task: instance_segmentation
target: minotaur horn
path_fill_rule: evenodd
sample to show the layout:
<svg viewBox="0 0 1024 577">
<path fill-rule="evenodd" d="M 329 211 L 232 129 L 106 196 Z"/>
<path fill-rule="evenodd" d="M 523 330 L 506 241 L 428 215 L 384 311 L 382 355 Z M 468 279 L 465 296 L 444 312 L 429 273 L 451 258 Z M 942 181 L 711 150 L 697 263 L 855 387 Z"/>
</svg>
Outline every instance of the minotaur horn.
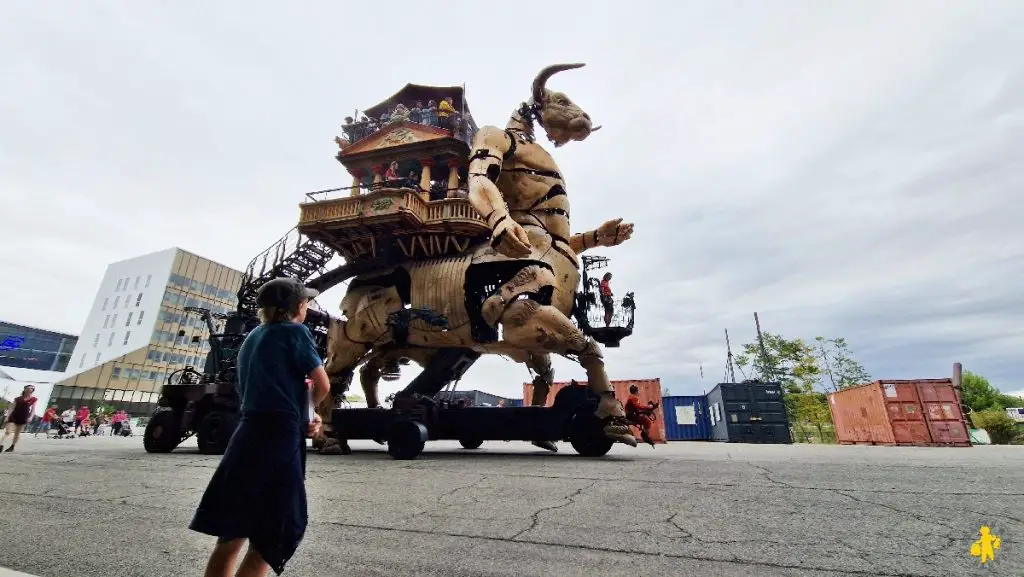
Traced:
<svg viewBox="0 0 1024 577">
<path fill-rule="evenodd" d="M 572 64 L 561 64 L 551 65 L 543 69 L 536 77 L 533 82 L 532 89 L 533 98 L 535 103 L 539 104 L 543 103 L 547 80 L 553 75 L 562 71 L 583 67 L 585 63 L 576 63 Z"/>
<path fill-rule="evenodd" d="M 599 125 L 591 128 L 591 133 L 601 129 L 603 125 Z"/>
</svg>

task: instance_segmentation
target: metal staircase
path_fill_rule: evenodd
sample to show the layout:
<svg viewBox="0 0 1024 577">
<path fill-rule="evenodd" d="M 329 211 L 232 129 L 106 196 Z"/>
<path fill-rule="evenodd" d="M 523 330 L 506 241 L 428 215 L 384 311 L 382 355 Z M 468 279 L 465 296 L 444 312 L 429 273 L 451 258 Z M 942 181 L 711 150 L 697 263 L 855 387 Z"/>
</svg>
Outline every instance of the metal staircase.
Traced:
<svg viewBox="0 0 1024 577">
<path fill-rule="evenodd" d="M 294 228 L 251 260 L 246 269 L 238 294 L 238 306 L 240 312 L 255 316 L 257 310 L 256 299 L 256 292 L 261 285 L 275 278 L 282 277 L 295 278 L 305 283 L 315 276 L 326 273 L 326 266 L 336 253 L 325 244 L 307 237 Z"/>
</svg>

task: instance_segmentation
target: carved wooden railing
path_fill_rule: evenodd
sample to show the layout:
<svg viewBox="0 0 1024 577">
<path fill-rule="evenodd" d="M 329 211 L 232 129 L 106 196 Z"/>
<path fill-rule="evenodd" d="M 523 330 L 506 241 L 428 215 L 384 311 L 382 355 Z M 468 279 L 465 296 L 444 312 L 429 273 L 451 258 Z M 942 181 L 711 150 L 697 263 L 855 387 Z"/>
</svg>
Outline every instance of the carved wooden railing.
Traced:
<svg viewBox="0 0 1024 577">
<path fill-rule="evenodd" d="M 339 198 L 315 202 L 307 202 L 300 205 L 299 226 L 341 224 L 347 221 L 363 220 L 400 213 L 411 213 L 423 224 L 429 226 L 447 223 L 486 226 L 485 221 L 466 199 L 446 199 L 426 202 L 415 192 L 408 190 L 399 190 L 391 189 L 353 197 Z"/>
</svg>

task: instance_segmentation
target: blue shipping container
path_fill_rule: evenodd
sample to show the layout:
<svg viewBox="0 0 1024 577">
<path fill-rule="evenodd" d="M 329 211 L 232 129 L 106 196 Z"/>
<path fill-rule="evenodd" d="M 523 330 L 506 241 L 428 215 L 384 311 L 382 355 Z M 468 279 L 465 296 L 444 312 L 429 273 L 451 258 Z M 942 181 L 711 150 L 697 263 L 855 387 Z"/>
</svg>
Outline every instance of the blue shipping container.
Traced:
<svg viewBox="0 0 1024 577">
<path fill-rule="evenodd" d="M 663 415 L 667 441 L 681 441 L 710 440 L 712 431 L 707 405 L 707 399 L 703 396 L 671 396 L 662 398 Z"/>
</svg>

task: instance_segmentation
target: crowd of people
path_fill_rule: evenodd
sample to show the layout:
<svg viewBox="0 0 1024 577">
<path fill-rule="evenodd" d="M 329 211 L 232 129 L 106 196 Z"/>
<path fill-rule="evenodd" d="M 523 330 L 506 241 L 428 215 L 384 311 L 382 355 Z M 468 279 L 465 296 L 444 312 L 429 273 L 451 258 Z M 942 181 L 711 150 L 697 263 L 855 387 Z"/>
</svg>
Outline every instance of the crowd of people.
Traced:
<svg viewBox="0 0 1024 577">
<path fill-rule="evenodd" d="M 407 121 L 448 130 L 454 135 L 461 133 L 462 121 L 462 114 L 456 110 L 452 97 L 447 97 L 438 103 L 429 99 L 425 105 L 422 101 L 416 101 L 408 105 L 400 103 L 393 108 L 383 112 L 376 118 L 362 114 L 358 121 L 351 117 L 346 117 L 342 128 L 348 142 L 352 144 L 375 133 L 388 125 L 403 121 Z"/>
<path fill-rule="evenodd" d="M 126 411 L 119 410 L 109 414 L 105 412 L 93 414 L 90 408 L 84 405 L 80 407 L 70 406 L 60 413 L 57 404 L 48 407 L 41 417 L 34 414 L 38 400 L 33 395 L 35 388 L 29 384 L 14 401 L 13 405 L 4 411 L 0 421 L 3 425 L 3 436 L 0 440 L 0 451 L 4 450 L 9 436 L 12 442 L 5 452 L 13 451 L 22 434 L 31 434 L 37 437 L 41 433 L 48 437 L 52 434 L 59 438 L 68 438 L 90 436 L 131 436 L 130 417 Z"/>
</svg>

